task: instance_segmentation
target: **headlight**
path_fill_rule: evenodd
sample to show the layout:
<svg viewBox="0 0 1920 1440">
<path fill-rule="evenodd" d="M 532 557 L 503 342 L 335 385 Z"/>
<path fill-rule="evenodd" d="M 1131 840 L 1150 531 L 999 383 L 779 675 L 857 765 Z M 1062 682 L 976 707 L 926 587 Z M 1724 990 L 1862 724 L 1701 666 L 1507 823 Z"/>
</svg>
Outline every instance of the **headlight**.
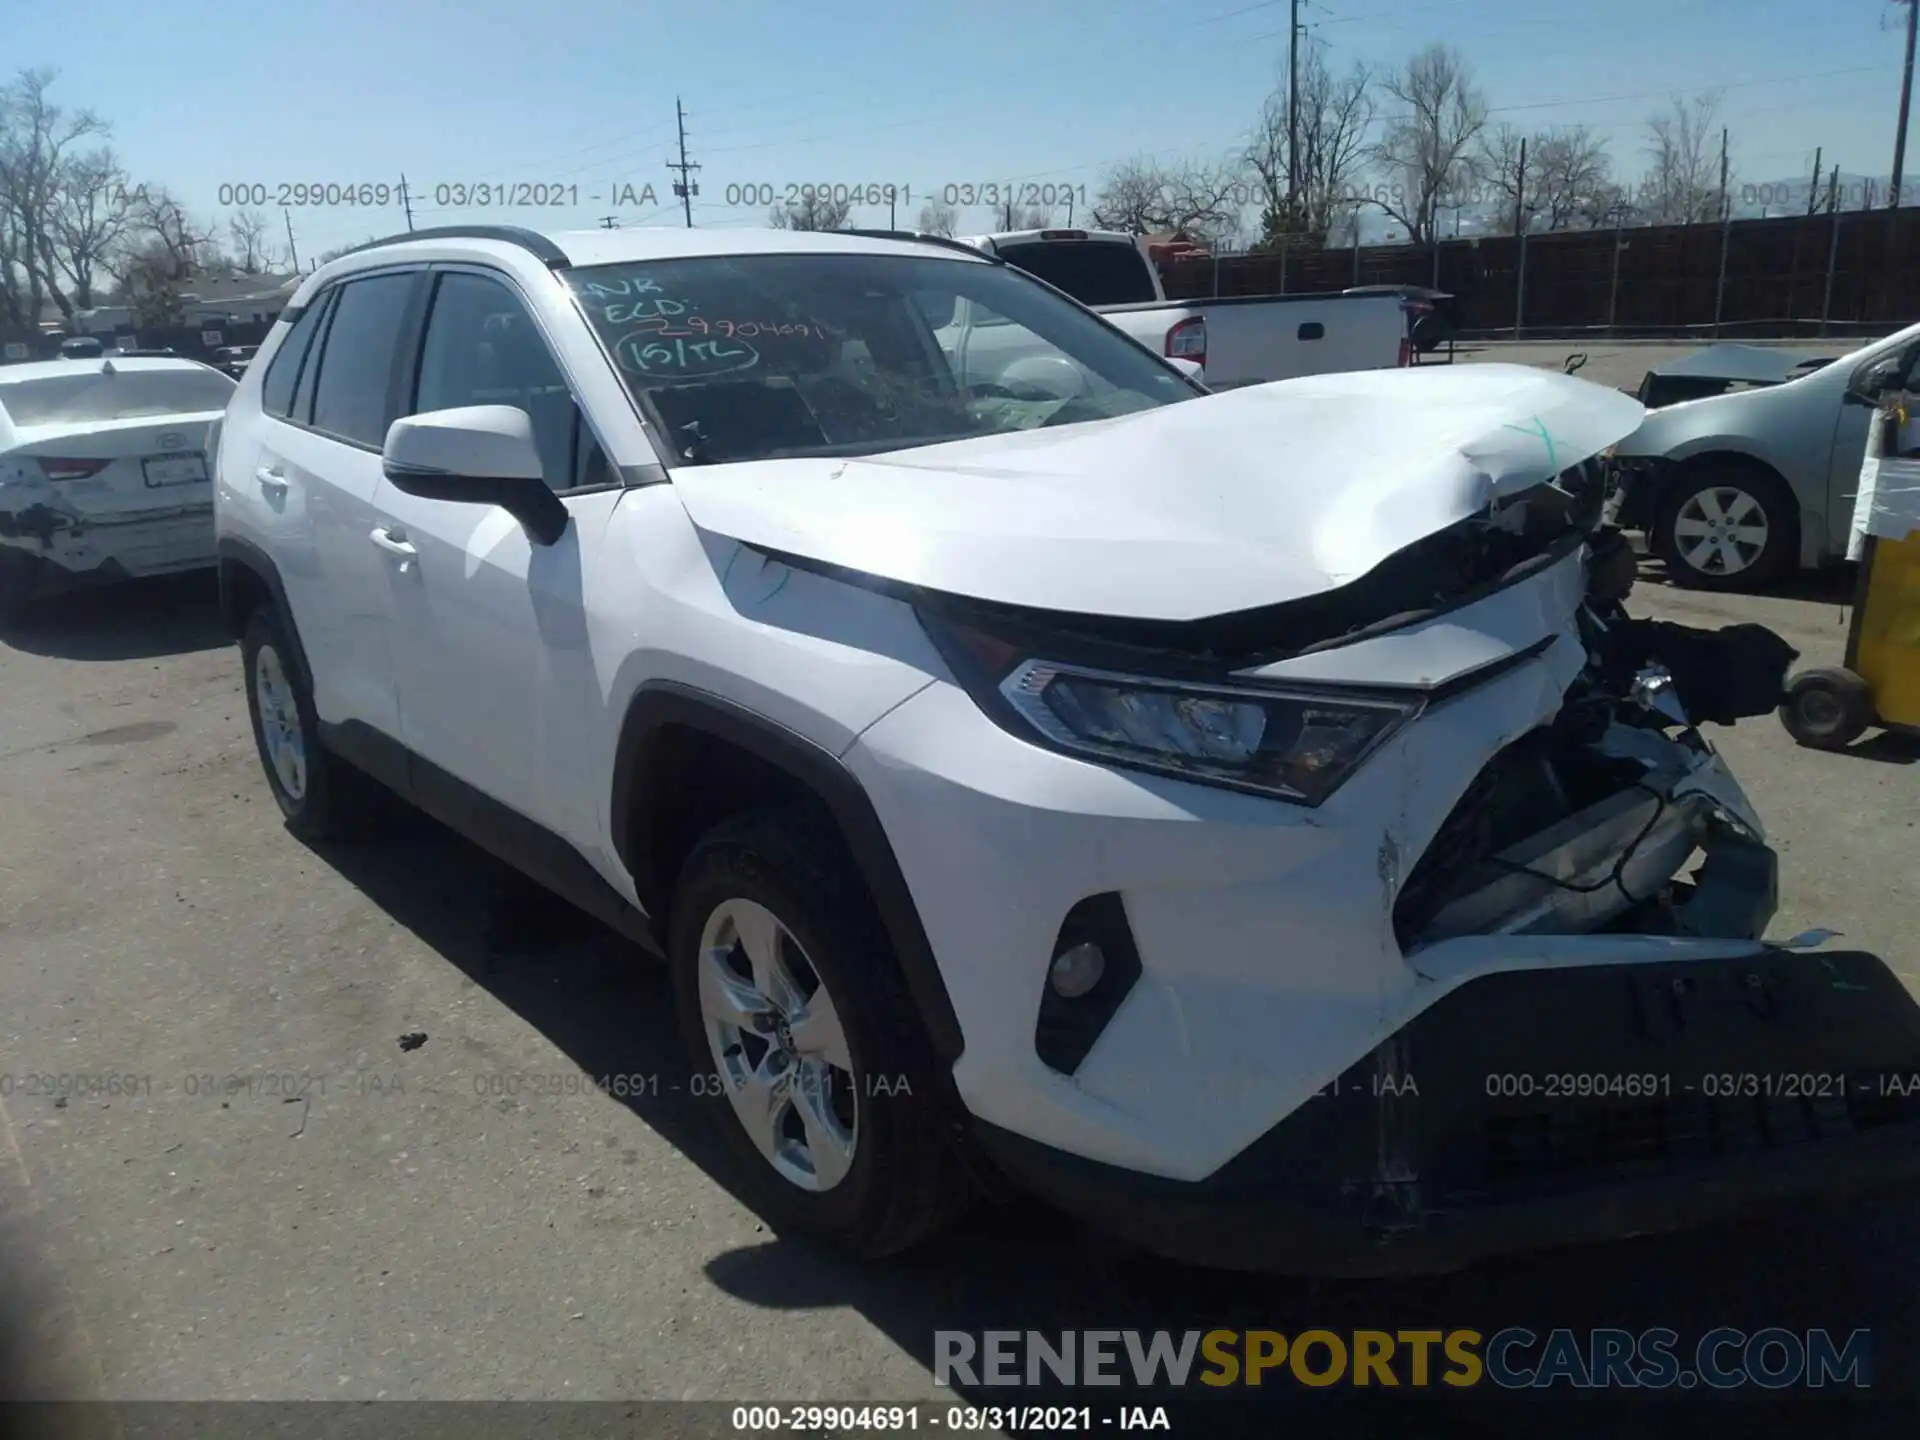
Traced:
<svg viewBox="0 0 1920 1440">
<path fill-rule="evenodd" d="M 1308 805 L 1320 805 L 1395 730 L 1419 713 L 1424 701 L 1297 688 L 1271 689 L 1170 681 L 1029 658 L 1016 665 L 996 686 L 997 695 L 1017 718 L 1057 749 L 1196 782 L 1222 785 Z"/>
</svg>

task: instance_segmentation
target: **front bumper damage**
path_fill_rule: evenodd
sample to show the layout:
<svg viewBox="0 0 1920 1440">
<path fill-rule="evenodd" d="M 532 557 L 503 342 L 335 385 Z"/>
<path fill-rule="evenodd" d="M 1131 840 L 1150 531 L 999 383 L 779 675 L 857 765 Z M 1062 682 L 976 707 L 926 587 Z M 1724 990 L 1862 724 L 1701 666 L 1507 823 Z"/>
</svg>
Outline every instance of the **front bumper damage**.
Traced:
<svg viewBox="0 0 1920 1440">
<path fill-rule="evenodd" d="M 1794 1200 L 1920 1178 L 1920 1008 L 1883 961 L 1869 954 L 1788 950 L 1759 942 L 1777 903 L 1777 857 L 1751 804 L 1688 712 L 1727 721 L 1767 711 L 1794 652 L 1757 626 L 1709 632 L 1627 618 L 1614 596 L 1590 594 L 1579 619 L 1591 661 L 1552 719 L 1501 749 L 1469 786 L 1397 891 L 1393 920 L 1406 965 L 1440 994 L 1212 1174 L 1187 1181 L 1096 1162 L 987 1123 L 980 1143 L 1016 1182 L 1141 1247 L 1215 1267 L 1359 1277 L 1446 1271 L 1498 1253 L 1688 1228 Z"/>
<path fill-rule="evenodd" d="M 1897 1184 L 1920 1176 L 1920 1009 L 1886 966 L 1872 955 L 1762 949 L 1722 959 L 1507 971 L 1474 979 L 1423 1012 L 1209 1178 L 1187 1183 L 1094 1163 L 989 1125 L 980 1142 L 1011 1178 L 1100 1227 L 1152 1251 L 1219 1268 L 1358 1277 L 1447 1271 L 1502 1252 L 1679 1230 L 1814 1196 Z"/>
</svg>

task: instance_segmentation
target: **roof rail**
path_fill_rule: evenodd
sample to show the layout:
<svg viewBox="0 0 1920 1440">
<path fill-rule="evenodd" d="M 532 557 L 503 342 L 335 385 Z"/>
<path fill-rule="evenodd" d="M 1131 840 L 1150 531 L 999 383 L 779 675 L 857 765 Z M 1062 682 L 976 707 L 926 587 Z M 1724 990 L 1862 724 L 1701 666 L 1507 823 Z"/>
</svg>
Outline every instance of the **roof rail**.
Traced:
<svg viewBox="0 0 1920 1440">
<path fill-rule="evenodd" d="M 870 238 L 879 238 L 928 244 L 961 251 L 966 254 L 998 264 L 1006 263 L 997 253 L 977 247 L 964 241 L 927 232 L 892 229 L 853 228 L 839 232 Z"/>
<path fill-rule="evenodd" d="M 422 229 L 399 233 L 366 242 L 342 253 L 349 255 L 403 242 L 442 239 L 465 239 L 490 240 L 517 245 L 533 254 L 551 268 L 563 268 L 572 263 L 564 251 L 545 235 L 522 227 L 478 225 L 457 225 Z"/>
</svg>

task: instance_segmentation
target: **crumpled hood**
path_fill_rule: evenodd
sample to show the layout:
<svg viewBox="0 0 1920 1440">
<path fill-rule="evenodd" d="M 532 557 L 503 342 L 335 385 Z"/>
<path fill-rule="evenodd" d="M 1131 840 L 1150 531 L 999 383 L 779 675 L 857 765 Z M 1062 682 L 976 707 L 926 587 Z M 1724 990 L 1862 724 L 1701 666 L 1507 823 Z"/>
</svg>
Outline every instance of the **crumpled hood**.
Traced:
<svg viewBox="0 0 1920 1440">
<path fill-rule="evenodd" d="M 1350 583 L 1405 546 L 1587 459 L 1640 425 L 1641 404 L 1615 390 L 1554 372 L 1507 364 L 1318 375 L 1212 395 L 1113 420 L 961 441 L 860 459 L 792 459 L 676 469 L 672 481 L 696 525 L 750 544 L 937 591 L 1014 605 L 1123 618 L 1193 620 L 1292 600 Z"/>
</svg>

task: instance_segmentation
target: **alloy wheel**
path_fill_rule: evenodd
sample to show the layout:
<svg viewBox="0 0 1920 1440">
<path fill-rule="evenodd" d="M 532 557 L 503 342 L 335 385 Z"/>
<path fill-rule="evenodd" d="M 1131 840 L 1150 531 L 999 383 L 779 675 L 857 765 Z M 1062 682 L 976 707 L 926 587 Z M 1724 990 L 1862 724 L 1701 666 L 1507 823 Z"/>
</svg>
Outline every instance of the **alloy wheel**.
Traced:
<svg viewBox="0 0 1920 1440">
<path fill-rule="evenodd" d="M 294 693 L 276 650 L 271 646 L 260 646 L 255 659 L 255 683 L 256 705 L 263 743 L 277 780 L 287 798 L 297 803 L 305 797 L 307 778 L 305 738 Z"/>
<path fill-rule="evenodd" d="M 831 996 L 798 940 L 769 908 L 737 897 L 714 907 L 703 928 L 697 961 L 700 1014 L 717 1073 L 707 1083 L 723 1089 L 749 1139 L 778 1174 L 803 1191 L 832 1190 L 851 1170 L 858 1143 L 859 1105 L 849 1046 Z"/>
<path fill-rule="evenodd" d="M 1767 547 L 1770 529 L 1765 508 L 1755 496 L 1738 486 L 1720 485 L 1704 488 L 1683 502 L 1673 521 L 1674 548 L 1689 565 L 1702 574 L 1719 577 L 1738 575 L 1756 563 Z"/>
</svg>

